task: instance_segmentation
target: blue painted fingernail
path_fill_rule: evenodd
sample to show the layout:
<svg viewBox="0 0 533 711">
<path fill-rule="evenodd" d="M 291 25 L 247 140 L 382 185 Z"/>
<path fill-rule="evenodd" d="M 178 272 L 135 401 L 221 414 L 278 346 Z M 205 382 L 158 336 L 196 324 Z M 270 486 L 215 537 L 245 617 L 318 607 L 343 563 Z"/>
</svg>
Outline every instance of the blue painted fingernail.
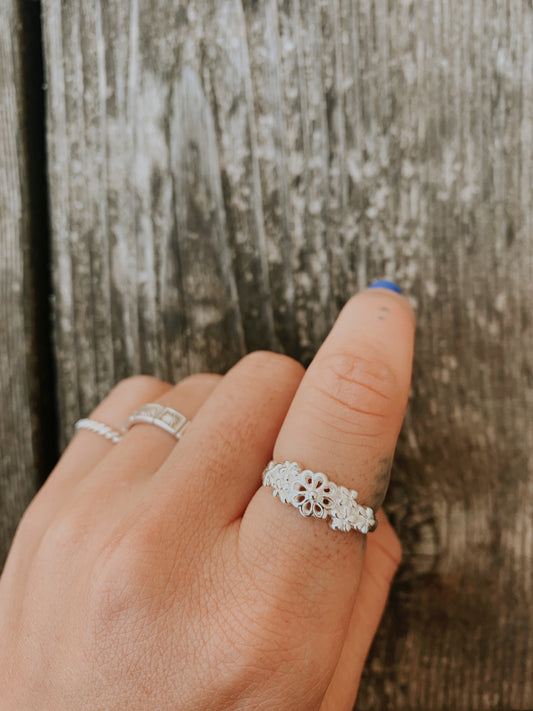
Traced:
<svg viewBox="0 0 533 711">
<path fill-rule="evenodd" d="M 378 288 L 387 289 L 395 292 L 399 294 L 403 294 L 401 288 L 395 283 L 391 281 L 385 280 L 379 280 L 372 283 L 368 288 Z"/>
</svg>

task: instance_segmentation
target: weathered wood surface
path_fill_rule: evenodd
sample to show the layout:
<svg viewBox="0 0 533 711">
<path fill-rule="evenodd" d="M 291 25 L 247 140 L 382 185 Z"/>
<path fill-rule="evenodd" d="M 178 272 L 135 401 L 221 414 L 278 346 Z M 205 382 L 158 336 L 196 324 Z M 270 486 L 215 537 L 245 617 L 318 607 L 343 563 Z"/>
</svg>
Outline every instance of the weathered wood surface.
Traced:
<svg viewBox="0 0 533 711">
<path fill-rule="evenodd" d="M 142 370 L 172 381 L 198 369 L 224 370 L 249 348 L 278 348 L 307 363 L 347 297 L 376 277 L 395 277 L 416 303 L 419 323 L 412 399 L 400 444 L 388 505 L 405 546 L 405 560 L 363 679 L 358 709 L 529 709 L 533 707 L 532 551 L 533 547 L 533 288 L 533 5 L 525 0 L 399 2 L 339 0 L 226 0 L 43 1 L 48 95 L 48 141 L 53 240 L 56 351 L 62 442 L 70 437 L 73 420 L 86 413 L 120 377 Z"/>
<path fill-rule="evenodd" d="M 24 131 L 21 42 L 17 4 L 14 0 L 3 0 L 0 6 L 0 401 L 1 405 L 0 426 L 0 572 L 17 523 L 39 485 L 35 457 L 32 414 L 35 410 L 32 396 L 34 367 L 32 349 L 31 306 L 28 293 L 31 289 L 28 253 L 29 242 L 28 185 L 26 145 Z"/>
</svg>

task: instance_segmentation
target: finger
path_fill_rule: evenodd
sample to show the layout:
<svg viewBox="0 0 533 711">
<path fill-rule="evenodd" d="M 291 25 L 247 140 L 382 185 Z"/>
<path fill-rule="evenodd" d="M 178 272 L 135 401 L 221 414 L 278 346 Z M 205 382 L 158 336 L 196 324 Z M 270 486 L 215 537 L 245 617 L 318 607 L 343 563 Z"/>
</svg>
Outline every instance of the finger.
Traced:
<svg viewBox="0 0 533 711">
<path fill-rule="evenodd" d="M 401 562 L 401 544 L 384 511 L 380 509 L 377 514 L 379 524 L 377 529 L 368 539 L 361 578 L 342 651 L 321 707 L 321 711 L 352 711 L 359 687 L 362 673 L 367 656 L 385 608 L 392 581 Z"/>
<path fill-rule="evenodd" d="M 92 473 L 87 479 L 85 488 L 98 490 L 106 482 L 122 488 L 125 483 L 132 484 L 153 476 L 177 446 L 181 449 L 186 433 L 178 440 L 171 434 L 151 423 L 137 423 L 129 429 L 122 439 Z M 222 379 L 221 375 L 210 373 L 198 373 L 186 377 L 159 397 L 150 401 L 174 409 L 192 421 L 201 407 L 206 402 Z"/>
<path fill-rule="evenodd" d="M 240 516 L 260 484 L 262 469 L 269 460 L 278 431 L 303 374 L 303 366 L 285 355 L 257 351 L 247 355 L 228 371 L 212 395 L 198 413 L 176 450 L 170 455 L 154 478 L 154 495 L 157 500 L 168 502 L 170 515 L 179 518 L 183 515 L 190 519 L 190 509 L 201 511 L 197 524 L 205 527 L 207 523 L 217 530 Z"/>
<path fill-rule="evenodd" d="M 93 432 L 86 430 L 78 430 L 39 493 L 40 498 L 50 498 L 59 502 L 73 486 L 83 479 L 98 463 L 118 445 Z M 120 430 L 129 416 L 143 404 L 157 399 L 173 387 L 169 384 L 151 376 L 140 375 L 127 378 L 119 382 L 91 413 L 90 418 L 108 425 L 114 429 Z"/>
<path fill-rule="evenodd" d="M 25 549 L 24 559 L 29 560 L 32 552 L 38 544 L 46 527 L 59 510 L 67 505 L 73 508 L 74 498 L 83 509 L 90 509 L 95 499 L 99 502 L 97 510 L 100 519 L 102 506 L 110 500 L 116 518 L 124 504 L 128 505 L 133 495 L 132 484 L 143 481 L 155 472 L 177 444 L 177 440 L 171 435 L 153 425 L 140 424 L 130 429 L 120 442 L 116 444 L 103 440 L 107 446 L 98 450 L 99 457 L 91 456 L 90 442 L 76 448 L 70 447 L 68 460 L 60 459 L 61 470 L 53 474 L 35 498 L 24 516 L 22 530 L 18 531 L 17 547 L 23 542 Z M 178 409 L 191 420 L 222 378 L 217 374 L 203 373 L 188 376 L 174 386 L 143 376 L 135 376 L 121 382 L 91 415 L 117 428 L 117 421 L 127 419 L 122 413 L 130 413 L 146 402 L 155 402 Z M 98 444 L 101 437 L 92 432 L 79 432 L 93 436 L 92 446 Z M 88 471 L 88 460 L 96 461 L 96 466 Z M 159 397 L 153 397 L 158 392 L 164 394 Z"/>
<path fill-rule="evenodd" d="M 358 294 L 346 304 L 332 330 L 306 372 L 279 433 L 274 450 L 275 461 L 294 460 L 316 472 L 325 472 L 333 482 L 359 491 L 359 503 L 378 509 L 387 487 L 391 461 L 404 414 L 410 383 L 414 333 L 414 313 L 405 297 L 383 289 L 371 289 Z M 305 563 L 307 594 L 320 590 L 319 602 L 313 610 L 319 620 L 325 618 L 340 631 L 345 624 L 351 611 L 363 560 L 364 536 L 359 533 L 333 531 L 325 522 L 302 517 L 294 507 L 273 498 L 271 489 L 262 486 L 254 497 L 243 518 L 240 533 L 240 544 L 248 551 L 253 550 L 273 568 L 295 578 L 294 585 L 301 589 L 300 571 L 295 570 L 294 561 L 300 557 Z"/>
<path fill-rule="evenodd" d="M 109 528 L 110 519 L 101 513 L 104 506 L 112 506 L 114 520 L 119 519 L 119 513 L 131 501 L 133 485 L 154 473 L 177 444 L 176 438 L 156 426 L 142 423 L 134 425 L 116 445 L 89 431 L 79 431 L 48 482 L 35 499 L 16 538 L 18 556 L 12 557 L 7 568 L 9 576 L 24 574 L 50 522 L 62 507 L 68 507 L 77 517 L 80 505 L 91 522 L 90 529 L 93 535 L 97 527 Z M 192 418 L 217 385 L 222 376 L 207 373 L 189 376 L 173 387 L 154 378 L 139 376 L 122 381 L 94 411 L 90 417 L 118 429 L 135 409 L 148 402 L 155 402 L 177 409 L 188 418 Z"/>
<path fill-rule="evenodd" d="M 13 543 L 13 548 L 17 547 L 17 559 L 21 568 L 26 566 L 51 519 L 72 493 L 73 489 L 118 445 L 93 432 L 86 430 L 79 430 L 74 436 L 55 467 L 26 510 L 19 524 Z M 143 404 L 157 398 L 170 389 L 171 385 L 151 376 L 139 375 L 121 380 L 90 414 L 90 418 L 108 425 L 114 429 L 120 430 L 128 416 Z"/>
</svg>

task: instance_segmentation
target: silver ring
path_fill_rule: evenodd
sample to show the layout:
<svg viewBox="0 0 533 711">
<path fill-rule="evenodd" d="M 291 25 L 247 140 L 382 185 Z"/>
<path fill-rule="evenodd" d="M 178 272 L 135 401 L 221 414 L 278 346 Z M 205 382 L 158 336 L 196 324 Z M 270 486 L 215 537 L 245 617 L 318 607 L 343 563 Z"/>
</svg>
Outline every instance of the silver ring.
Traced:
<svg viewBox="0 0 533 711">
<path fill-rule="evenodd" d="M 100 435 L 114 443 L 120 442 L 122 436 L 120 432 L 103 423 L 87 418 L 82 418 L 75 423 L 75 430 L 85 429 Z"/>
<path fill-rule="evenodd" d="M 357 501 L 358 492 L 331 482 L 325 474 L 302 468 L 300 464 L 288 461 L 280 462 L 271 461 L 263 473 L 263 485 L 272 487 L 274 497 L 278 497 L 284 503 L 292 504 L 305 517 L 312 516 L 321 519 L 331 518 L 330 525 L 332 529 L 343 531 L 358 530 L 363 533 L 375 530 L 377 523 L 373 510 L 369 507 L 361 506 Z"/>
<path fill-rule="evenodd" d="M 160 428 L 169 433 L 179 440 L 191 422 L 181 413 L 173 409 L 157 403 L 148 403 L 136 410 L 128 419 L 124 428 L 126 431 L 136 424 L 146 423 L 155 425 Z"/>
</svg>

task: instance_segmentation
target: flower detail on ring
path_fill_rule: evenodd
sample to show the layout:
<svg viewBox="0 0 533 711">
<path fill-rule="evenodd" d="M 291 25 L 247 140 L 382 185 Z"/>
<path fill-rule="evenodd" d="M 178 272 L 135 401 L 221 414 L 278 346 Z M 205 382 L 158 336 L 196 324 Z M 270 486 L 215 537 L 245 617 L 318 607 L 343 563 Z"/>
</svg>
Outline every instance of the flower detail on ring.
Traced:
<svg viewBox="0 0 533 711">
<path fill-rule="evenodd" d="M 303 470 L 293 479 L 290 489 L 290 495 L 292 502 L 299 510 L 302 515 L 307 517 L 312 515 L 317 518 L 323 519 L 327 517 L 329 508 L 332 506 L 336 485 L 329 481 L 325 475 L 319 472 L 315 473 L 309 470 Z"/>
<path fill-rule="evenodd" d="M 355 513 L 359 507 L 357 501 L 358 493 L 354 490 L 350 490 L 343 486 L 339 486 L 337 499 L 334 507 L 331 512 L 331 527 L 335 530 L 348 531 L 356 527 Z"/>
</svg>

